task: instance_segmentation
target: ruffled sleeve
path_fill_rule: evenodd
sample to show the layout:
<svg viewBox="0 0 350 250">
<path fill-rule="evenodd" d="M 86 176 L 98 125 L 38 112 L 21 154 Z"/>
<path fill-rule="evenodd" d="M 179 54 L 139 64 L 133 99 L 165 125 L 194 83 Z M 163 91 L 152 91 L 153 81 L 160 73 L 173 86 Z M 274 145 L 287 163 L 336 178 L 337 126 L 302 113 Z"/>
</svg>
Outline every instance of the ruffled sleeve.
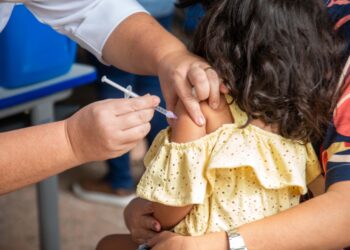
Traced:
<svg viewBox="0 0 350 250">
<path fill-rule="evenodd" d="M 169 141 L 169 136 L 170 130 L 169 128 L 159 133 L 145 157 L 144 161 L 146 169 L 137 187 L 137 195 L 142 198 L 167 205 L 174 206 L 183 206 L 191 204 L 202 204 L 207 194 L 207 181 L 205 177 L 205 172 L 210 152 L 210 137 L 204 137 L 194 142 L 184 143 L 173 143 Z"/>
<path fill-rule="evenodd" d="M 321 173 L 321 166 L 319 162 L 318 158 L 314 150 L 312 145 L 310 143 L 306 145 L 307 158 L 306 165 L 306 183 L 309 184 L 317 178 Z"/>
<path fill-rule="evenodd" d="M 300 194 L 305 194 L 307 191 L 307 184 L 316 178 L 320 173 L 320 165 L 311 144 L 302 144 L 262 130 L 254 126 L 249 126 L 240 130 L 232 130 L 229 139 L 219 140 L 216 144 L 208 163 L 207 172 L 207 178 L 211 187 L 215 186 L 216 177 L 218 173 L 225 169 L 243 169 L 240 171 L 244 171 L 249 168 L 249 172 L 254 173 L 263 188 L 276 190 L 290 187 L 294 187 L 298 188 Z"/>
</svg>

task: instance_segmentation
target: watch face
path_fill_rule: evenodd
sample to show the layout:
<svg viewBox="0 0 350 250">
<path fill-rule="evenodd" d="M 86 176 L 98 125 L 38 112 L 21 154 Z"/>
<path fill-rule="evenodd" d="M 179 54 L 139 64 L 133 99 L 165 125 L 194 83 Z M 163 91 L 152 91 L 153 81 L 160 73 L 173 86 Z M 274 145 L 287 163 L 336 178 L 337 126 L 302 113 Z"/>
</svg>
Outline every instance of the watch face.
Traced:
<svg viewBox="0 0 350 250">
<path fill-rule="evenodd" d="M 246 246 L 245 245 L 244 241 L 241 235 L 240 234 L 235 232 L 236 233 L 233 233 L 229 234 L 228 238 L 229 242 L 230 250 L 247 250 Z"/>
</svg>

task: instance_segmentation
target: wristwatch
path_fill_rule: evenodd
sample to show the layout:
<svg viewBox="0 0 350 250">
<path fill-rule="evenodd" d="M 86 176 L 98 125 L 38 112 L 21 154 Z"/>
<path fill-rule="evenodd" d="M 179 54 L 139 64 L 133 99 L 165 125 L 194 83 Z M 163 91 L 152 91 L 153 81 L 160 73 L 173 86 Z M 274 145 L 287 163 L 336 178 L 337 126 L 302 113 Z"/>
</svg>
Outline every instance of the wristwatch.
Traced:
<svg viewBox="0 0 350 250">
<path fill-rule="evenodd" d="M 239 234 L 237 230 L 230 230 L 232 231 L 228 231 L 227 234 L 229 245 L 229 250 L 248 250 L 245 245 L 245 243 L 243 237 Z"/>
</svg>

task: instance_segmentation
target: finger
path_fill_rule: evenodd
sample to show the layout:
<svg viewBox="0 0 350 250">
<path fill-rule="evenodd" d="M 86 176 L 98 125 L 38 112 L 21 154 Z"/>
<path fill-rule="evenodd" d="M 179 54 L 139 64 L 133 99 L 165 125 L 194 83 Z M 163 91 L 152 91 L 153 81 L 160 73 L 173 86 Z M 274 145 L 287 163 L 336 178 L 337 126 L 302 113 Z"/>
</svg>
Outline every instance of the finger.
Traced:
<svg viewBox="0 0 350 250">
<path fill-rule="evenodd" d="M 209 101 L 209 105 L 214 109 L 218 108 L 218 107 L 220 103 L 220 81 L 218 76 L 215 70 L 211 68 L 207 68 L 205 71 L 207 75 L 208 81 L 209 79 L 210 88 Z"/>
<path fill-rule="evenodd" d="M 153 217 L 151 216 L 143 216 L 141 219 L 141 226 L 143 229 L 147 229 L 152 230 L 157 232 L 160 231 L 161 227 L 160 223 Z"/>
<path fill-rule="evenodd" d="M 186 79 L 181 76 L 177 74 L 178 75 L 174 75 L 173 80 L 171 83 L 175 90 L 179 98 L 184 104 L 186 108 L 186 109 L 194 122 L 199 126 L 203 126 L 205 123 L 205 119 L 201 111 L 197 98 L 192 95 L 192 86 Z"/>
<path fill-rule="evenodd" d="M 159 234 L 156 234 L 152 237 L 147 240 L 146 243 L 149 247 L 153 248 L 157 243 L 158 242 L 160 241 L 162 236 L 161 237 L 162 233 L 157 233 Z"/>
<path fill-rule="evenodd" d="M 147 241 L 147 245 L 152 248 L 153 247 L 158 243 L 161 242 L 167 238 L 171 236 L 171 233 L 167 231 L 161 231 L 163 232 L 153 235 L 155 236 L 151 238 Z"/>
<path fill-rule="evenodd" d="M 144 95 L 146 96 L 132 98 L 128 99 L 109 99 L 108 103 L 106 104 L 111 105 L 112 109 L 113 107 L 114 112 L 116 115 L 120 115 L 140 110 L 148 109 L 153 108 L 159 104 L 160 100 L 158 96 Z"/>
<path fill-rule="evenodd" d="M 202 68 L 198 66 L 192 66 L 188 73 L 188 78 L 191 84 L 195 89 L 197 97 L 200 100 L 204 100 L 208 99 L 210 91 L 210 86 L 206 71 Z"/>
<path fill-rule="evenodd" d="M 113 158 L 118 157 L 128 152 L 134 148 L 135 148 L 137 144 L 140 141 L 135 141 L 127 144 L 119 145 L 117 149 L 113 150 L 112 149 L 113 153 L 112 156 L 109 158 Z"/>
<path fill-rule="evenodd" d="M 137 233 L 138 237 L 133 239 L 135 240 L 133 241 L 135 241 L 140 244 L 144 244 L 146 243 L 156 235 L 157 233 L 153 231 L 149 231 L 141 230 Z"/>
<path fill-rule="evenodd" d="M 205 119 L 201 111 L 199 103 L 197 98 L 192 95 L 192 88 L 190 84 L 186 81 L 181 85 L 177 84 L 178 85 L 174 85 L 177 93 L 179 97 L 183 103 L 187 111 L 191 117 L 194 122 L 199 126 L 203 126 L 205 123 Z"/>
<path fill-rule="evenodd" d="M 128 130 L 128 129 L 136 127 L 149 122 L 152 118 L 154 114 L 154 109 L 142 109 L 144 110 L 140 110 L 132 112 L 118 116 L 117 120 L 119 128 L 122 130 Z"/>
<path fill-rule="evenodd" d="M 199 126 L 204 126 L 206 122 L 206 121 L 201 111 L 199 102 L 195 98 L 192 97 L 181 99 L 187 111 L 191 117 L 194 122 Z"/>
<path fill-rule="evenodd" d="M 220 83 L 220 92 L 223 94 L 228 94 L 229 92 L 229 90 L 224 83 Z"/>
<path fill-rule="evenodd" d="M 125 144 L 141 140 L 142 139 L 148 134 L 151 128 L 151 127 L 150 123 L 145 123 L 138 126 L 133 127 L 126 130 L 121 131 L 115 136 L 118 136 L 121 143 L 124 144 Z"/>
</svg>

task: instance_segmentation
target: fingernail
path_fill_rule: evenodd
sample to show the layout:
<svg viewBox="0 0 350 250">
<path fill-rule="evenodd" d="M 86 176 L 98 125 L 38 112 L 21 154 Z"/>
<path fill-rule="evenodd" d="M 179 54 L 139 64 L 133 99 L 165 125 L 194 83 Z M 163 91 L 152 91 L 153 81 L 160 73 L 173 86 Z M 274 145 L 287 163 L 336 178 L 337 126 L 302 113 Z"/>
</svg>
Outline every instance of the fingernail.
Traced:
<svg viewBox="0 0 350 250">
<path fill-rule="evenodd" d="M 159 106 L 157 105 L 161 102 L 160 101 L 159 97 L 155 96 L 153 98 L 152 96 L 152 101 L 154 106 Z"/>
<path fill-rule="evenodd" d="M 201 126 L 205 125 L 205 118 L 203 116 L 199 116 L 197 119 L 197 122 L 199 126 Z"/>
<path fill-rule="evenodd" d="M 158 231 L 159 229 L 158 225 L 155 221 L 155 223 L 153 223 L 153 229 L 154 231 Z"/>
</svg>

